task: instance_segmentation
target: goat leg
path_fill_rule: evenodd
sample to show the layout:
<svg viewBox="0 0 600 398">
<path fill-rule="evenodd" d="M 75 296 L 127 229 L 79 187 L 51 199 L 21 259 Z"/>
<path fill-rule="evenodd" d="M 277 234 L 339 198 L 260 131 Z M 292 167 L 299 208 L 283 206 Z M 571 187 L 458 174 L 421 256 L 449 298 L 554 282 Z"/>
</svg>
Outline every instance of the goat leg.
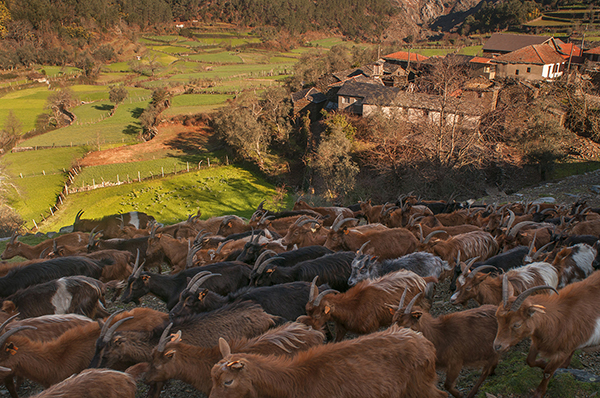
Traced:
<svg viewBox="0 0 600 398">
<path fill-rule="evenodd" d="M 456 363 L 449 367 L 446 371 L 446 378 L 444 384 L 444 388 L 451 393 L 454 397 L 458 398 L 462 398 L 463 394 L 456 388 L 455 383 L 460 373 L 462 367 L 462 363 Z"/>
<path fill-rule="evenodd" d="M 540 384 L 535 391 L 533 398 L 543 398 L 546 392 L 548 383 L 554 372 L 558 369 L 561 364 L 565 362 L 565 357 L 559 357 L 549 361 L 548 365 L 544 369 L 543 378 Z M 566 357 L 570 360 L 570 355 Z"/>
<path fill-rule="evenodd" d="M 530 349 L 527 357 L 526 362 L 530 367 L 539 367 L 543 369 L 545 369 L 547 365 L 547 362 L 541 359 L 537 360 L 537 356 L 538 352 L 537 348 L 532 344 L 530 347 Z"/>
<path fill-rule="evenodd" d="M 338 342 L 342 340 L 345 336 L 347 332 L 346 328 L 342 325 L 338 323 L 336 323 L 335 326 L 335 342 Z"/>
<path fill-rule="evenodd" d="M 156 382 L 158 383 L 153 383 L 149 384 L 150 387 L 148 391 L 147 398 L 159 398 L 162 390 L 165 383 L 163 382 Z"/>
<path fill-rule="evenodd" d="M 467 398 L 473 398 L 477 393 L 481 385 L 489 375 L 493 373 L 498 363 L 498 357 L 491 361 L 486 364 L 483 369 L 480 377 L 471 390 L 467 396 Z"/>
<path fill-rule="evenodd" d="M 4 383 L 12 398 L 19 398 L 18 395 L 13 378 L 12 374 L 11 376 L 7 376 L 4 380 Z"/>
</svg>

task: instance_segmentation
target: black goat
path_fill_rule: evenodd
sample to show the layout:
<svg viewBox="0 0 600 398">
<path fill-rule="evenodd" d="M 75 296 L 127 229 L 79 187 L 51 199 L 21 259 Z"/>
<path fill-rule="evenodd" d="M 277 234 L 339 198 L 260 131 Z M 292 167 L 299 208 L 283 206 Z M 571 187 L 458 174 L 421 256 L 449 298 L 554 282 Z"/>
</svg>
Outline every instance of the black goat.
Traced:
<svg viewBox="0 0 600 398">
<path fill-rule="evenodd" d="M 255 285 L 256 278 L 263 272 L 267 264 L 271 264 L 271 267 L 275 266 L 290 267 L 304 261 L 316 259 L 325 255 L 334 253 L 333 251 L 323 246 L 315 245 L 300 248 L 278 254 L 272 251 L 268 252 L 264 250 L 255 262 L 250 277 L 250 284 Z M 261 264 L 263 266 L 260 272 L 258 271 Z M 271 257 L 267 258 L 270 254 Z"/>
<path fill-rule="evenodd" d="M 526 246 L 518 246 L 514 248 L 494 256 L 484 261 L 480 261 L 473 263 L 470 267 L 471 270 L 475 269 L 483 265 L 490 265 L 497 268 L 497 270 L 487 269 L 479 272 L 485 273 L 496 272 L 500 270 L 505 271 L 524 265 L 525 257 L 532 251 Z M 450 286 L 451 291 L 456 290 L 456 280 L 462 273 L 460 265 L 458 267 L 459 261 L 456 262 L 457 266 L 454 267 L 454 274 Z"/>
<path fill-rule="evenodd" d="M 73 256 L 53 259 L 46 261 L 32 264 L 11 270 L 6 276 L 0 279 L 0 297 L 6 297 L 15 293 L 19 290 L 33 285 L 42 283 L 67 276 L 81 275 L 91 277 L 97 279 L 101 277 L 103 266 L 112 264 L 112 260 L 108 259 L 97 261 L 83 257 Z"/>
<path fill-rule="evenodd" d="M 231 293 L 226 296 L 219 295 L 207 289 L 200 289 L 200 286 L 182 293 L 179 303 L 171 310 L 169 315 L 173 319 L 180 316 L 216 310 L 230 303 L 241 301 L 250 301 L 259 304 L 268 313 L 289 320 L 294 320 L 301 316 L 306 314 L 305 308 L 309 298 L 311 286 L 309 282 L 300 281 L 262 287 L 247 287 Z M 329 289 L 329 285 L 321 285 L 320 289 Z"/>
<path fill-rule="evenodd" d="M 29 318 L 45 315 L 74 313 L 84 315 L 91 318 L 105 317 L 109 315 L 104 306 L 104 298 L 105 284 L 95 279 L 83 276 L 70 276 L 31 286 L 15 293 L 5 299 L 2 304 L 2 310 L 12 315 L 20 312 L 20 318 Z"/>
<path fill-rule="evenodd" d="M 355 252 L 338 252 L 314 259 L 301 262 L 289 267 L 285 267 L 269 264 L 265 267 L 259 266 L 255 283 L 256 286 L 270 286 L 283 283 L 297 281 L 312 281 L 315 276 L 319 276 L 319 281 L 328 284 L 334 289 L 340 291 L 344 291 L 348 290 L 348 279 L 351 273 L 351 264 L 355 256 Z"/>
<path fill-rule="evenodd" d="M 242 287 L 249 285 L 250 269 L 246 264 L 237 262 L 221 262 L 200 267 L 191 268 L 180 272 L 174 275 L 165 275 L 146 272 L 142 272 L 142 266 L 137 267 L 128 279 L 127 286 L 122 296 L 121 301 L 125 303 L 133 302 L 138 303 L 140 298 L 146 294 L 151 293 L 166 303 L 169 310 L 173 308 L 179 300 L 180 293 L 186 288 L 190 279 L 200 272 L 207 271 L 220 274 L 222 278 L 214 278 L 209 282 L 206 283 L 206 288 L 220 294 L 224 295 L 237 290 Z"/>
</svg>

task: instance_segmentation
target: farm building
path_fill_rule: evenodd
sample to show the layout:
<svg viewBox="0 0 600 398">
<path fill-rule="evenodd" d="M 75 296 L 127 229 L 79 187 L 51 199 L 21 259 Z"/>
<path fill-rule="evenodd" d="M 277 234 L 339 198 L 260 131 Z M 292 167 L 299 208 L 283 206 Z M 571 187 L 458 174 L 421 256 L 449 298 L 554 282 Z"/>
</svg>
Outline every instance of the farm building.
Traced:
<svg viewBox="0 0 600 398">
<path fill-rule="evenodd" d="M 563 74 L 565 64 L 565 60 L 555 49 L 553 45 L 545 44 L 537 44 L 528 46 L 504 55 L 493 58 L 491 62 L 496 64 L 496 77 L 515 77 L 533 80 L 555 79 Z"/>
<path fill-rule="evenodd" d="M 521 35 L 516 34 L 494 33 L 486 42 L 482 47 L 484 55 L 500 55 L 505 54 L 533 45 L 547 44 L 553 40 L 553 37 L 549 36 Z"/>
</svg>

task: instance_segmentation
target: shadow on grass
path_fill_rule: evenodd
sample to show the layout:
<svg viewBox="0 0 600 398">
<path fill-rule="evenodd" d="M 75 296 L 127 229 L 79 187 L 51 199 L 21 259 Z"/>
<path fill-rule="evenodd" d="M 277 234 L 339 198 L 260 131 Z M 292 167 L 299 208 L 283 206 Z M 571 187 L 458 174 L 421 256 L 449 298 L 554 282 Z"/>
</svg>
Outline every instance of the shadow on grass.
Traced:
<svg viewBox="0 0 600 398">
<path fill-rule="evenodd" d="M 100 105 L 94 105 L 93 108 L 100 111 L 109 111 L 113 109 L 114 107 L 114 105 L 106 104 L 102 104 Z"/>
<path fill-rule="evenodd" d="M 128 124 L 123 131 L 124 134 L 136 137 L 140 134 L 141 130 L 142 130 L 140 125 L 138 124 Z"/>
<path fill-rule="evenodd" d="M 137 107 L 133 109 L 132 108 L 131 113 L 132 117 L 137 119 L 140 117 L 144 110 L 144 108 L 138 107 Z"/>
</svg>

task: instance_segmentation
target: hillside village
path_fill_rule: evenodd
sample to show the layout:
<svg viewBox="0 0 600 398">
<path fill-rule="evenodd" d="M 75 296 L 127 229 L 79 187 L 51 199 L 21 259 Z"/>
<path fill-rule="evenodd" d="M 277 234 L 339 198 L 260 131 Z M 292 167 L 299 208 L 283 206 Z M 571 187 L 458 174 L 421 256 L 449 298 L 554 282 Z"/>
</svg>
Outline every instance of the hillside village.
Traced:
<svg viewBox="0 0 600 398">
<path fill-rule="evenodd" d="M 354 69 L 336 72 L 327 78 L 326 91 L 311 87 L 292 94 L 292 100 L 297 111 L 301 112 L 305 108 L 317 112 L 320 108 L 328 110 L 340 110 L 367 117 L 377 109 L 389 114 L 393 112 L 403 114 L 406 120 L 413 123 L 439 121 L 443 106 L 447 123 L 457 123 L 467 128 L 477 128 L 483 114 L 496 108 L 498 93 L 502 86 L 502 81 L 508 78 L 518 79 L 522 84 L 535 90 L 531 83 L 556 80 L 565 74 L 578 73 L 590 77 L 589 73 L 596 74 L 596 62 L 600 60 L 600 46 L 585 51 L 575 44 L 565 43 L 553 37 L 495 33 L 483 44 L 483 56 L 473 56 L 450 54 L 445 58 L 451 58 L 454 66 L 466 68 L 468 77 L 460 88 L 448 94 L 449 99 L 430 95 L 415 90 L 416 76 L 431 70 L 439 57 L 429 57 L 407 51 L 400 51 L 384 55 L 373 64 Z M 600 97 L 590 98 L 592 104 L 600 104 Z M 552 111 L 564 115 L 564 110 L 554 108 Z M 558 116 L 562 126 L 565 118 Z"/>
</svg>

